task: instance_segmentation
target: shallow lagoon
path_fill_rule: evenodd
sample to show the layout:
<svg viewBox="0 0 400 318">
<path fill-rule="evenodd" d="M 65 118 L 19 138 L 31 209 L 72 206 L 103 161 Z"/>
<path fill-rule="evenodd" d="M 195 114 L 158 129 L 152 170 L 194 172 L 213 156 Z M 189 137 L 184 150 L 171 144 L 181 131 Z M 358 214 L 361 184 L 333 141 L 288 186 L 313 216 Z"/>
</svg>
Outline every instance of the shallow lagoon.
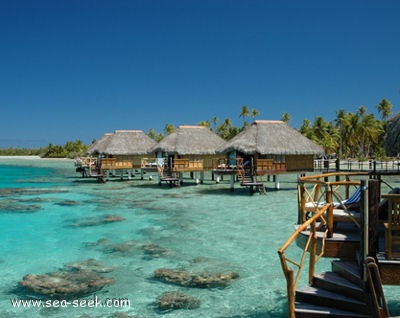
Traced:
<svg viewBox="0 0 400 318">
<path fill-rule="evenodd" d="M 229 189 L 229 180 L 216 184 L 207 174 L 204 184 L 197 185 L 189 178 L 181 188 L 170 188 L 166 185 L 158 186 L 155 174 L 152 181 L 135 178 L 129 181 L 111 181 L 100 185 L 92 179 L 82 179 L 75 173 L 72 161 L 23 158 L 1 158 L 0 163 L 0 237 L 2 244 L 0 255 L 0 272 L 1 292 L 0 317 L 111 317 L 116 313 L 137 317 L 287 317 L 286 284 L 281 269 L 277 251 L 293 231 L 297 206 L 296 175 L 285 175 L 280 177 L 280 190 L 276 191 L 272 182 L 267 182 L 267 194 L 250 196 L 248 191 L 237 184 L 233 194 Z M 99 299 L 114 298 L 125 298 L 130 300 L 131 308 L 12 308 L 10 298 L 30 296 L 22 293 L 16 287 L 25 274 L 40 274 L 58 271 L 65 265 L 90 258 L 116 268 L 106 275 L 114 279 L 114 283 L 94 293 Z M 164 283 L 153 279 L 153 272 L 160 268 L 179 269 L 196 272 L 222 272 L 233 271 L 239 273 L 240 277 L 225 288 L 189 288 Z M 201 308 L 189 310 L 159 311 L 155 305 L 156 298 L 166 291 L 178 291 L 199 298 Z M 399 303 L 400 287 L 385 287 L 386 295 L 392 314 L 400 314 Z M 115 215 L 124 218 L 119 222 L 94 223 L 108 215 Z M 145 246 L 157 246 L 161 252 L 156 253 L 146 250 Z M 296 248 L 291 252 L 295 255 L 301 252 Z M 324 259 L 321 266 L 328 264 Z"/>
</svg>

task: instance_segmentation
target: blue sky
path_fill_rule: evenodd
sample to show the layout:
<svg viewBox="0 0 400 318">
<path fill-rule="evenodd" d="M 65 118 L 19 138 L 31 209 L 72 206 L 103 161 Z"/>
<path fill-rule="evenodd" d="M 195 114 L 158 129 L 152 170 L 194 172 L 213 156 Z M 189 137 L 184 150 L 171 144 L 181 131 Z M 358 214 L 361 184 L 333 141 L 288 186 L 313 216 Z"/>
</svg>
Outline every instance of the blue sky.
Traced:
<svg viewBox="0 0 400 318">
<path fill-rule="evenodd" d="M 384 97 L 392 103 L 394 114 L 400 110 L 400 0 L 371 1 L 367 0 L 285 0 L 281 1 L 261 0 L 57 0 L 0 0 L 0 104 L 1 110 L 0 147 L 33 147 L 59 144 L 78 139 L 87 143 L 117 129 L 138 129 L 148 132 L 151 127 L 162 133 L 165 124 L 192 124 L 218 117 L 221 122 L 228 117 L 239 127 L 242 123 L 239 113 L 243 105 L 260 110 L 259 119 L 280 119 L 285 111 L 291 115 L 291 126 L 299 128 L 305 118 L 313 121 L 318 115 L 332 121 L 338 109 L 354 112 L 362 105 L 370 112 L 376 113 L 376 106 Z"/>
</svg>

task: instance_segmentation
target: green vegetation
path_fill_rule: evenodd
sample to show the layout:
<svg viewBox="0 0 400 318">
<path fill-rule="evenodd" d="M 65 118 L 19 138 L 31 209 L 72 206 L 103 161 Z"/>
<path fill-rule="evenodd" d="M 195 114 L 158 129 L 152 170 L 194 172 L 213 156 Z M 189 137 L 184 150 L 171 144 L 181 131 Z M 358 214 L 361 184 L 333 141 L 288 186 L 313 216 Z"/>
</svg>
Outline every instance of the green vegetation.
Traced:
<svg viewBox="0 0 400 318">
<path fill-rule="evenodd" d="M 304 120 L 302 125 L 299 130 L 301 133 L 323 147 L 326 154 L 335 154 L 342 158 L 355 158 L 362 159 L 374 157 L 381 158 L 385 156 L 383 144 L 386 131 L 386 119 L 391 115 L 392 106 L 390 102 L 384 99 L 376 106 L 382 120 L 376 119 L 374 115 L 368 112 L 364 106 L 360 106 L 356 113 L 347 112 L 342 109 L 336 112 L 336 117 L 333 121 L 328 122 L 321 117 L 317 117 L 312 124 L 308 119 Z"/>
<path fill-rule="evenodd" d="M 360 106 L 356 113 L 348 112 L 342 109 L 336 112 L 336 118 L 329 122 L 321 117 L 316 117 L 313 122 L 304 118 L 302 126 L 298 129 L 301 133 L 323 147 L 326 154 L 339 156 L 341 158 L 352 158 L 363 159 L 372 157 L 381 158 L 385 156 L 383 144 L 386 130 L 386 122 L 392 111 L 392 105 L 387 99 L 383 99 L 376 107 L 381 118 L 377 119 L 372 113 L 368 113 L 364 106 Z M 37 155 L 46 158 L 74 158 L 78 156 L 84 156 L 89 146 L 84 144 L 79 140 L 66 142 L 63 146 L 50 144 L 46 147 L 37 149 L 15 148 L 0 149 L 0 155 Z M 249 124 L 248 119 L 252 121 L 261 113 L 256 109 L 245 105 L 241 107 L 238 117 L 243 119 L 242 127 L 235 127 L 229 117 L 220 122 L 218 118 L 214 117 L 210 120 L 201 121 L 197 124 L 207 127 L 225 140 L 229 140 L 246 128 Z M 152 128 L 148 131 L 147 135 L 158 142 L 177 128 L 172 124 L 166 124 L 162 133 L 157 132 Z M 289 124 L 291 117 L 289 113 L 283 112 L 281 120 Z"/>
<path fill-rule="evenodd" d="M 63 146 L 50 144 L 46 147 L 34 149 L 22 148 L 8 148 L 0 149 L 0 156 L 39 156 L 45 158 L 74 158 L 78 156 L 85 156 L 88 146 L 83 144 L 81 140 L 77 140 L 73 142 L 70 141 L 65 143 Z"/>
</svg>

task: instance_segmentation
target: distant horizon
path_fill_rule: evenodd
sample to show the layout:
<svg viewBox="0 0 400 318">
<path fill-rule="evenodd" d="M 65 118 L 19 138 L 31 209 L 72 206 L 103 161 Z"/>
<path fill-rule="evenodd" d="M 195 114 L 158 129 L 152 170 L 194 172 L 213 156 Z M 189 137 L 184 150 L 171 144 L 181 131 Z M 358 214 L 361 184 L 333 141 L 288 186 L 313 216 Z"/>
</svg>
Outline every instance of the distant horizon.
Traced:
<svg viewBox="0 0 400 318">
<path fill-rule="evenodd" d="M 339 109 L 355 113 L 361 105 L 378 118 L 376 107 L 384 97 L 391 102 L 393 115 L 400 111 L 400 25 L 398 21 L 400 1 L 342 0 L 331 2 L 312 0 L 297 1 L 233 0 L 192 0 L 116 1 L 21 0 L 0 2 L 0 9 L 2 48 L 0 55 L 2 71 L 0 76 L 2 120 L 0 127 L 0 148 L 32 148 L 80 140 L 86 144 L 106 133 L 121 129 L 137 129 L 146 132 L 152 128 L 161 133 L 167 123 L 177 126 L 184 124 L 195 125 L 201 121 L 230 118 L 235 126 L 240 127 L 243 120 L 239 116 L 240 108 L 245 105 L 260 112 L 258 119 L 281 120 L 283 112 L 291 115 L 290 127 L 299 129 L 305 118 L 313 122 L 317 116 L 331 122 Z"/>
</svg>

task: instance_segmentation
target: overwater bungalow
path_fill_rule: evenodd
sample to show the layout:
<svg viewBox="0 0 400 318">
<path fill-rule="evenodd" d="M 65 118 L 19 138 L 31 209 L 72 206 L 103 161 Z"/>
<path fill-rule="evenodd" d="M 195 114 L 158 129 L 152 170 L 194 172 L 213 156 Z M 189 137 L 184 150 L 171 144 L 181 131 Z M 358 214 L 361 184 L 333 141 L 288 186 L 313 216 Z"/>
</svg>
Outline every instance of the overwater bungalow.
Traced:
<svg viewBox="0 0 400 318">
<path fill-rule="evenodd" d="M 181 125 L 173 132 L 160 141 L 156 146 L 152 148 L 152 152 L 157 153 L 157 157 L 161 158 L 165 158 L 165 163 L 160 171 L 160 183 L 164 181 L 170 184 L 181 184 L 183 179 L 183 173 L 189 172 L 193 175 L 197 182 L 202 182 L 204 179 L 204 171 L 211 170 L 213 166 L 213 160 L 219 157 L 215 150 L 226 142 L 221 137 L 210 131 L 209 127 L 199 126 Z"/>
<path fill-rule="evenodd" d="M 391 172 L 374 170 L 370 172 L 335 172 L 299 177 L 298 182 L 298 200 L 297 223 L 293 233 L 278 251 L 287 287 L 289 317 L 390 317 L 382 285 L 400 285 L 400 189 L 392 187 L 386 179 L 393 180 L 393 175 L 398 174 L 398 170 Z M 303 251 L 299 259 L 293 259 L 289 251 L 290 246 L 300 247 Z M 331 258 L 331 268 L 324 266 L 323 271 L 317 272 L 321 258 Z M 302 271 L 308 272 L 308 286 L 299 286 L 299 278 Z"/>
<path fill-rule="evenodd" d="M 222 154 L 226 154 L 225 162 L 219 162 L 214 167 L 214 173 L 222 175 L 225 174 L 238 174 L 242 186 L 250 187 L 251 191 L 254 187 L 260 190 L 265 190 L 262 177 L 266 175 L 274 175 L 276 188 L 279 188 L 279 181 L 277 175 L 281 173 L 287 173 L 312 171 L 315 157 L 324 153 L 322 148 L 282 121 L 270 120 L 256 120 L 235 137 L 220 147 L 217 151 Z"/>
<path fill-rule="evenodd" d="M 151 150 L 157 143 L 149 137 L 148 137 L 142 130 L 117 130 L 113 133 L 105 133 L 99 140 L 89 147 L 88 154 L 97 159 L 89 167 L 87 174 L 100 180 L 103 181 L 113 176 L 117 176 L 122 179 L 126 174 L 129 178 L 135 175 L 135 171 L 138 169 L 142 169 L 143 158 L 152 154 Z M 143 178 L 144 170 L 141 170 L 141 177 Z M 87 159 L 81 159 L 82 162 Z"/>
</svg>

